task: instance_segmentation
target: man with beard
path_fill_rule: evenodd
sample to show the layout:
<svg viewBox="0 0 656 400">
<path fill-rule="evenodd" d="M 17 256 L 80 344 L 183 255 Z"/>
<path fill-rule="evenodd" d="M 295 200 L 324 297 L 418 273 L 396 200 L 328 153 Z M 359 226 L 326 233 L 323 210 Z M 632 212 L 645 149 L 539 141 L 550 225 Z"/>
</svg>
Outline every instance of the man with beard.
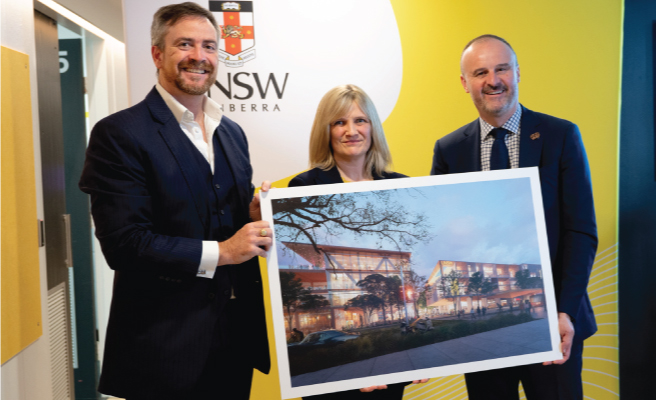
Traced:
<svg viewBox="0 0 656 400">
<path fill-rule="evenodd" d="M 268 222 L 261 221 L 258 196 L 253 197 L 252 174 L 246 138 L 240 127 L 223 115 L 219 106 L 205 94 L 215 80 L 218 61 L 218 27 L 211 13 L 193 2 L 161 7 L 155 15 L 151 30 L 152 56 L 158 72 L 158 83 L 141 103 L 101 120 L 94 128 L 90 140 L 80 186 L 91 198 L 96 233 L 109 266 L 116 271 L 99 392 L 133 400 L 156 399 L 249 399 L 253 367 L 268 373 L 269 361 L 260 273 L 257 256 L 264 256 L 272 241 Z"/>
<path fill-rule="evenodd" d="M 520 72 L 515 53 L 507 41 L 495 35 L 483 35 L 469 42 L 461 55 L 461 82 L 466 92 L 470 94 L 479 115 L 478 119 L 438 140 L 435 145 L 431 175 L 539 166 L 543 202 L 558 312 L 562 359 L 551 362 L 466 374 L 466 382 L 470 400 L 491 399 L 518 399 L 518 386 L 520 381 L 529 400 L 583 399 L 581 376 L 583 341 L 596 331 L 595 319 L 586 290 L 598 243 L 589 168 L 579 129 L 573 123 L 527 109 L 518 103 L 518 86 Z"/>
</svg>

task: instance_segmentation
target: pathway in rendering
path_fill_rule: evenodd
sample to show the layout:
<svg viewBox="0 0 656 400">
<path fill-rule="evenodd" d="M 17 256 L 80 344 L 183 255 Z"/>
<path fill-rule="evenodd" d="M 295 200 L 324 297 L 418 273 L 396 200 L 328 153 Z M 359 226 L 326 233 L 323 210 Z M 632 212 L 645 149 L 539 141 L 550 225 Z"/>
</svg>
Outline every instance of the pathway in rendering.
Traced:
<svg viewBox="0 0 656 400">
<path fill-rule="evenodd" d="M 538 320 L 430 345 L 377 357 L 368 360 L 360 361 L 292 377 L 292 386 L 295 387 L 391 373 L 418 369 L 429 368 L 476 361 L 534 353 L 551 350 L 548 328 L 548 323 L 546 319 Z"/>
</svg>

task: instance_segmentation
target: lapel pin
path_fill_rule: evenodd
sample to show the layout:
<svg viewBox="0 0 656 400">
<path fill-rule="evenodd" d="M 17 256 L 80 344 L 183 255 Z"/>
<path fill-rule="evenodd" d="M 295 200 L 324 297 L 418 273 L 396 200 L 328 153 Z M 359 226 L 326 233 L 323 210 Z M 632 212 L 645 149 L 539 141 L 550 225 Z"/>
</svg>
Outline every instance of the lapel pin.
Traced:
<svg viewBox="0 0 656 400">
<path fill-rule="evenodd" d="M 531 140 L 535 140 L 539 138 L 540 137 L 540 133 L 538 132 L 536 132 L 532 134 L 531 133 L 530 138 Z"/>
</svg>

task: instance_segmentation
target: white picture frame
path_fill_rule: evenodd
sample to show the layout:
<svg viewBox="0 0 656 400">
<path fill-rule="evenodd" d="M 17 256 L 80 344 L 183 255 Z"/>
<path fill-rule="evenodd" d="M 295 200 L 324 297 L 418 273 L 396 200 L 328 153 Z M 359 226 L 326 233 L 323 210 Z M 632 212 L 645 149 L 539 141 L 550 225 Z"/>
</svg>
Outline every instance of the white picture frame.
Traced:
<svg viewBox="0 0 656 400">
<path fill-rule="evenodd" d="M 276 350 L 282 398 L 286 399 L 414 380 L 556 360 L 562 358 L 556 306 L 538 170 L 534 167 L 507 170 L 274 189 L 262 194 L 262 218 L 272 224 L 274 243 L 268 254 L 267 263 Z M 409 269 L 426 270 L 432 248 L 444 254 L 465 254 L 457 260 L 435 256 L 435 266 L 429 278 L 433 280 L 438 306 L 423 310 L 434 326 L 430 332 L 426 326 L 416 332 L 396 335 L 409 314 L 420 318 L 421 308 L 411 311 L 418 299 L 412 300 L 407 284 L 403 283 L 404 308 L 379 306 L 374 315 L 356 307 L 351 317 L 339 310 L 353 293 L 366 293 L 361 287 L 353 288 L 357 278 L 361 284 L 368 270 L 378 274 L 382 261 L 375 265 L 358 265 L 351 270 L 331 258 L 344 260 L 343 254 L 364 254 L 368 248 L 369 259 L 382 260 L 376 251 L 403 257 L 406 252 L 423 256 L 422 265 L 399 262 L 399 276 L 408 279 Z M 285 223 L 288 219 L 289 199 L 329 199 L 350 199 L 350 208 L 342 213 L 353 212 L 353 207 L 368 204 L 372 213 L 392 209 L 412 223 L 412 216 L 423 215 L 428 224 L 418 224 L 425 242 L 416 239 L 412 249 L 394 249 L 371 233 L 362 238 L 353 237 L 353 231 L 318 227 L 313 234 L 324 261 L 306 255 L 315 250 L 307 233 L 295 233 L 296 241 L 287 240 L 295 234 Z M 380 341 L 385 329 L 395 346 L 409 346 L 409 341 L 429 340 L 438 328 L 448 333 L 446 326 L 480 323 L 459 330 L 479 329 L 495 317 L 515 320 L 528 312 L 532 321 L 380 355 L 380 346 L 362 344 L 366 336 Z M 352 333 L 357 338 L 323 345 L 301 344 L 289 345 L 289 321 L 296 325 L 299 313 L 307 320 L 325 318 L 338 331 Z M 305 292 L 323 296 L 331 305 L 307 311 L 299 308 L 286 316 L 282 298 L 281 271 L 302 283 Z M 462 294 L 463 288 L 453 289 L 450 298 L 438 289 L 446 287 L 441 278 L 456 270 L 468 284 L 475 270 L 497 285 L 497 291 L 478 296 Z M 316 354 L 336 354 L 344 344 L 354 349 L 349 355 L 373 354 L 370 358 L 326 367 L 298 367 L 328 361 L 331 356 L 320 357 Z M 523 269 L 541 279 L 542 298 L 532 290 L 522 290 L 513 274 Z M 299 275 L 311 273 L 319 278 L 323 272 L 327 276 L 325 285 L 302 281 Z M 449 300 L 453 300 L 454 314 L 439 314 Z M 490 315 L 473 312 L 483 302 Z M 289 265 L 289 257 L 304 260 L 304 265 Z M 371 196 L 386 196 L 384 207 Z M 495 337 L 504 337 L 505 343 L 493 345 Z M 395 316 L 399 317 L 393 324 L 377 326 L 387 322 Z M 462 317 L 459 307 L 469 309 Z M 491 298 L 499 308 L 490 307 Z M 298 373 L 309 369 L 320 368 L 316 371 Z M 319 348 L 328 349 L 322 353 L 316 353 Z M 459 241 L 447 243 L 451 237 Z M 495 247 L 488 242 L 499 241 Z M 538 304 L 533 310 L 528 304 Z"/>
</svg>

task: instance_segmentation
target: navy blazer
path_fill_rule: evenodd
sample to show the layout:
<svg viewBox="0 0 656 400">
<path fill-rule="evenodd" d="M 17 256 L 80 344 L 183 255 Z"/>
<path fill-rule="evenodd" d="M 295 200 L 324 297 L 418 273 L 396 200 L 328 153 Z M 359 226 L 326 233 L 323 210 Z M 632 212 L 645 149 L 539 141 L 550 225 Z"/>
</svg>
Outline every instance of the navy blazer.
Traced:
<svg viewBox="0 0 656 400">
<path fill-rule="evenodd" d="M 201 257 L 203 240 L 220 240 L 211 234 L 210 198 L 208 194 L 207 173 L 196 160 L 200 154 L 182 131 L 177 121 L 157 90 L 153 89 L 141 103 L 101 120 L 93 129 L 79 186 L 82 191 L 90 194 L 96 233 L 109 266 L 116 271 L 100 387 L 101 392 L 125 397 L 142 395 L 143 382 L 155 383 L 168 393 L 194 384 L 204 367 L 213 337 L 214 326 L 230 295 L 229 283 L 216 277 L 226 272 L 217 270 L 214 279 L 196 277 Z M 256 257 L 235 268 L 237 277 L 234 289 L 244 309 L 244 342 L 248 349 L 245 354 L 255 367 L 266 374 L 270 368 L 259 264 Z M 248 208 L 253 193 L 251 168 L 246 137 L 239 126 L 224 116 L 215 134 L 223 147 L 234 177 L 240 208 L 232 213 L 236 230 L 250 221 Z"/>
<path fill-rule="evenodd" d="M 319 168 L 314 168 L 298 175 L 289 182 L 289 187 L 304 186 L 308 186 L 326 184 L 344 183 L 336 166 L 326 171 Z M 408 176 L 395 172 L 383 172 L 381 177 L 373 173 L 374 180 L 386 179 L 403 178 Z"/>
<path fill-rule="evenodd" d="M 582 340 L 592 335 L 597 329 L 593 312 L 587 293 L 587 287 L 598 243 L 590 173 L 586 154 L 578 127 L 571 122 L 528 110 L 522 106 L 519 167 L 539 167 L 539 171 L 556 298 L 559 313 L 564 312 L 574 318 L 575 339 Z M 438 140 L 435 144 L 431 175 L 480 171 L 480 125 L 478 119 Z"/>
</svg>

